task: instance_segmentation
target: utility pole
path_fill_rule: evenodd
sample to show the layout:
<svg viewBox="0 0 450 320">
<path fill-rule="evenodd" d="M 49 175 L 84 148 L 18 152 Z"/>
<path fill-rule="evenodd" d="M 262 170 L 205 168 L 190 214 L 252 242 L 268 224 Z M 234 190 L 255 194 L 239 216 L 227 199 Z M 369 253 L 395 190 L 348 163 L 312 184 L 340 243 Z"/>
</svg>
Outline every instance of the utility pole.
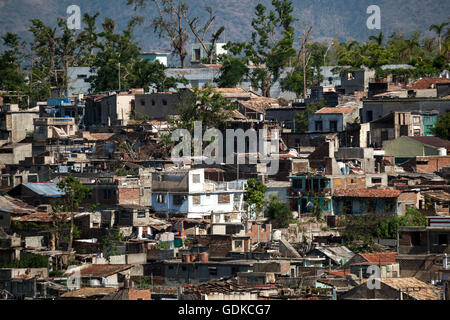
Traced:
<svg viewBox="0 0 450 320">
<path fill-rule="evenodd" d="M 310 27 L 304 32 L 303 31 L 303 36 L 300 36 L 297 38 L 302 40 L 302 42 L 301 49 L 299 53 L 299 55 L 302 54 L 302 59 L 303 77 L 303 82 L 304 94 L 303 94 L 305 101 L 306 99 L 306 52 L 306 44 L 308 40 L 310 32 L 311 32 L 312 26 L 308 26 Z"/>
<path fill-rule="evenodd" d="M 119 89 L 119 93 L 121 90 L 121 86 L 120 71 L 120 67 L 121 65 L 119 61 L 118 66 L 118 77 Z"/>
</svg>

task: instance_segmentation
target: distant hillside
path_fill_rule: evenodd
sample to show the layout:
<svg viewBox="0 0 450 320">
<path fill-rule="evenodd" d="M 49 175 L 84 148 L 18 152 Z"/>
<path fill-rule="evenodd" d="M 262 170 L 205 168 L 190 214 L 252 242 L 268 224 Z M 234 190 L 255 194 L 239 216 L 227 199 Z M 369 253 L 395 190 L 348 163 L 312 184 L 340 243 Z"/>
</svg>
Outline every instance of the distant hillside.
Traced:
<svg viewBox="0 0 450 320">
<path fill-rule="evenodd" d="M 295 16 L 299 20 L 296 24 L 298 32 L 303 24 L 309 24 L 313 25 L 312 35 L 315 40 L 322 40 L 336 36 L 343 40 L 351 38 L 362 41 L 366 41 L 369 35 L 378 34 L 379 30 L 367 30 L 366 21 L 368 17 L 366 10 L 369 5 L 376 4 L 381 7 L 381 26 L 384 34 L 389 35 L 397 29 L 401 29 L 407 33 L 417 30 L 427 31 L 430 24 L 440 23 L 449 18 L 450 8 L 450 1 L 446 0 L 380 0 L 376 1 L 370 0 L 294 0 Z M 125 27 L 129 19 L 135 13 L 131 7 L 126 5 L 126 0 L 93 1 L 89 0 L 0 0 L 0 35 L 8 31 L 18 33 L 24 36 L 29 25 L 29 19 L 38 18 L 49 24 L 56 24 L 56 17 L 66 17 L 66 7 L 72 4 L 76 4 L 80 6 L 82 14 L 100 12 L 102 21 L 105 17 L 111 17 L 117 22 L 120 28 Z M 203 8 L 205 4 L 212 6 L 217 16 L 215 27 L 226 26 L 225 40 L 248 40 L 251 34 L 251 22 L 257 1 L 253 0 L 185 0 L 193 10 L 194 15 L 201 15 L 205 12 Z M 136 30 L 136 38 L 142 41 L 142 45 L 145 50 L 162 48 L 168 45 L 158 39 L 150 28 L 141 28 Z M 151 2 L 145 12 L 147 16 L 155 15 Z M 271 0 L 260 0 L 264 4 L 269 5 Z"/>
</svg>

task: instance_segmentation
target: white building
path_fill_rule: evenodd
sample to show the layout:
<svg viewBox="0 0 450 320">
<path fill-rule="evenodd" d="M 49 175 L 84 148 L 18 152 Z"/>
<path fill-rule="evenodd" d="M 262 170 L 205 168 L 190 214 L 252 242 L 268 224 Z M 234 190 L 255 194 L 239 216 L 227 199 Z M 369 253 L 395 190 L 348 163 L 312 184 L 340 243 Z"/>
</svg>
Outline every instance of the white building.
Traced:
<svg viewBox="0 0 450 320">
<path fill-rule="evenodd" d="M 170 172 L 154 173 L 152 180 L 152 205 L 157 212 L 180 213 L 187 214 L 187 218 L 200 218 L 218 212 L 230 213 L 243 211 L 243 198 L 246 182 L 243 180 L 219 183 L 205 179 L 204 169 L 194 169 L 192 170 L 183 170 Z"/>
<path fill-rule="evenodd" d="M 201 63 L 201 59 L 207 58 L 207 54 L 204 48 L 201 43 L 195 43 L 191 45 L 191 51 L 190 60 L 191 64 L 196 64 Z M 220 55 L 224 55 L 228 53 L 228 51 L 224 48 L 226 44 L 227 43 L 217 43 L 216 42 L 214 50 L 213 59 L 217 63 L 217 59 Z M 211 48 L 211 43 L 205 43 L 205 45 L 208 49 Z"/>
<path fill-rule="evenodd" d="M 95 75 L 95 73 L 91 73 L 90 67 L 69 67 L 67 71 L 68 80 L 68 84 L 67 95 L 69 97 L 75 96 L 79 94 L 88 94 L 91 87 L 90 83 L 87 80 L 89 77 Z"/>
</svg>

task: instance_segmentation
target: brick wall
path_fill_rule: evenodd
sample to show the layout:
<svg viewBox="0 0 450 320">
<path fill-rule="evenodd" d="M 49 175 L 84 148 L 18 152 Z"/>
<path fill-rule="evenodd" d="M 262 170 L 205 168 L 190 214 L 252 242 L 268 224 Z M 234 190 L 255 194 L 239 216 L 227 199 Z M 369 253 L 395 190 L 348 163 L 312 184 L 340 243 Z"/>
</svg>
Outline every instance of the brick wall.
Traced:
<svg viewBox="0 0 450 320">
<path fill-rule="evenodd" d="M 260 242 L 269 242 L 271 239 L 271 224 L 265 224 L 263 229 L 263 225 L 259 225 L 253 224 L 252 223 L 250 231 L 245 235 L 250 236 L 251 242 L 252 244 L 258 242 L 258 238 Z"/>
<path fill-rule="evenodd" d="M 232 237 L 228 235 L 207 235 L 205 236 L 196 236 L 194 239 L 194 244 L 202 246 L 209 246 L 209 257 L 226 257 L 231 250 L 232 252 Z"/>
<path fill-rule="evenodd" d="M 403 192 L 399 195 L 398 200 L 398 202 L 401 203 L 402 211 L 402 215 L 405 215 L 407 207 L 409 207 L 412 205 L 416 208 L 418 207 L 418 203 L 419 199 L 423 199 L 422 198 L 419 193 L 413 192 Z"/>
<path fill-rule="evenodd" d="M 416 157 L 415 162 L 416 171 L 419 172 L 433 172 L 440 171 L 441 168 L 446 166 L 450 166 L 450 156 L 430 156 L 428 157 Z M 428 161 L 428 163 L 426 164 L 420 164 L 416 163 L 419 161 Z"/>
<path fill-rule="evenodd" d="M 364 91 L 356 91 L 354 92 L 355 98 L 357 101 L 361 101 L 363 97 L 367 98 L 368 97 L 368 93 Z"/>
<path fill-rule="evenodd" d="M 151 300 L 151 294 L 150 289 L 136 289 L 130 288 L 128 292 L 129 301 L 130 300 Z"/>
<path fill-rule="evenodd" d="M 140 189 L 139 187 L 129 188 L 123 188 L 119 187 L 118 190 L 118 204 L 127 205 L 140 205 Z"/>
</svg>

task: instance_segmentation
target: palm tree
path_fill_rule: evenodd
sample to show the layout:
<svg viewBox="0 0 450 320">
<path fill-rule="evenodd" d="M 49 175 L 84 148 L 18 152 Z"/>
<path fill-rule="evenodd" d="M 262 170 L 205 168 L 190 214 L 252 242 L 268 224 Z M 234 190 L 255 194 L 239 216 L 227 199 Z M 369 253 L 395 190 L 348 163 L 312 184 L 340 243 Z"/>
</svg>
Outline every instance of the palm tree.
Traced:
<svg viewBox="0 0 450 320">
<path fill-rule="evenodd" d="M 414 50 L 415 48 L 419 48 L 420 46 L 418 41 L 412 37 L 409 39 L 405 39 L 405 46 L 404 50 L 409 53 L 409 63 L 411 63 L 413 55 Z"/>
<path fill-rule="evenodd" d="M 442 48 L 441 39 L 441 35 L 444 29 L 448 24 L 449 26 L 449 22 L 445 22 L 439 25 L 434 24 L 429 27 L 430 32 L 431 31 L 435 31 L 437 33 L 438 37 L 439 54 L 440 52 L 441 54 Z"/>
<path fill-rule="evenodd" d="M 369 40 L 372 41 L 373 41 L 380 46 L 382 46 L 384 40 L 384 36 L 382 32 L 380 32 L 378 36 L 369 36 Z"/>
</svg>

